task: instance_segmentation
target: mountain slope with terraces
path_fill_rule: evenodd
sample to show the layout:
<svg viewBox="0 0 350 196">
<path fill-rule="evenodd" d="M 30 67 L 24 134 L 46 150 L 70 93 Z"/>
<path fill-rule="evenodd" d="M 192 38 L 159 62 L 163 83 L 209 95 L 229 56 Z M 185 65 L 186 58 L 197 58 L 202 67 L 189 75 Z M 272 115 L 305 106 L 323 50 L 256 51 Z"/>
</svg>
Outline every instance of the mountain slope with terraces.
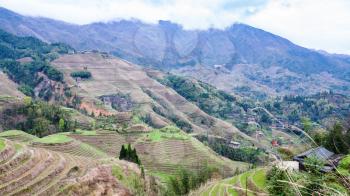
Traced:
<svg viewBox="0 0 350 196">
<path fill-rule="evenodd" d="M 34 147 L 21 143 L 0 137 L 0 140 L 3 141 L 4 145 L 0 152 L 0 195 L 30 195 L 34 194 L 39 195 L 95 195 L 106 194 L 129 195 L 133 194 L 132 185 L 127 185 L 117 178 L 112 175 L 112 168 L 120 168 L 121 175 L 125 176 L 140 175 L 140 171 L 136 165 L 122 161 L 116 160 L 104 161 L 104 162 L 88 157 L 71 155 L 73 154 L 59 152 L 40 147 Z"/>
<path fill-rule="evenodd" d="M 125 117 L 135 115 L 135 113 L 148 121 L 148 124 L 154 127 L 162 127 L 174 123 L 181 128 L 190 132 L 205 134 L 208 130 L 210 134 L 223 136 L 232 135 L 249 143 L 254 143 L 259 146 L 259 144 L 252 138 L 241 132 L 233 125 L 224 121 L 209 115 L 203 111 L 194 104 L 188 101 L 172 89 L 165 86 L 152 77 L 152 75 L 162 75 L 163 73 L 152 70 L 145 70 L 139 66 L 120 59 L 103 54 L 90 52 L 70 55 L 64 55 L 52 62 L 55 68 L 63 72 L 65 80 L 73 93 L 81 98 L 80 109 L 84 110 L 89 114 L 106 116 L 113 115 Z M 90 79 L 82 80 L 78 80 L 71 77 L 71 73 L 84 70 L 90 72 L 92 76 Z M 132 106 L 127 110 L 122 110 L 113 106 L 124 97 L 127 97 Z"/>
</svg>

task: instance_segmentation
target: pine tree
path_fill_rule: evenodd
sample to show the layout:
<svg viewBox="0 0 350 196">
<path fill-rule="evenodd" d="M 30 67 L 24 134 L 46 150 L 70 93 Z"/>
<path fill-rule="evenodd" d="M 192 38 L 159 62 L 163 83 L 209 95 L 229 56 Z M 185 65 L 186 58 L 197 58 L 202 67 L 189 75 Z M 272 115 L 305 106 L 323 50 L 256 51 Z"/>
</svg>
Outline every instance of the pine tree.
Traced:
<svg viewBox="0 0 350 196">
<path fill-rule="evenodd" d="M 131 161 L 132 161 L 132 148 L 130 143 L 129 143 L 127 148 L 126 151 L 126 160 Z"/>
<path fill-rule="evenodd" d="M 123 144 L 122 147 L 120 151 L 119 159 L 125 159 L 126 157 L 126 150 Z"/>
</svg>

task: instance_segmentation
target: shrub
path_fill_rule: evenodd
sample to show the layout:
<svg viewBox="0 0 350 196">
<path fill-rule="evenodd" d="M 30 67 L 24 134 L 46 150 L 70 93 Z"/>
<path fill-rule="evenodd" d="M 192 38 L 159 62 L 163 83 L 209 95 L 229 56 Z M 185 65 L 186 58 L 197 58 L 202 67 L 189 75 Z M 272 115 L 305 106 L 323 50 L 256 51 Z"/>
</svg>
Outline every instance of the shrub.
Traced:
<svg viewBox="0 0 350 196">
<path fill-rule="evenodd" d="M 80 77 L 78 78 L 88 79 L 92 77 L 91 73 L 88 71 L 75 71 L 77 72 L 73 72 L 69 75 L 71 75 L 71 77 L 76 78 Z"/>
</svg>

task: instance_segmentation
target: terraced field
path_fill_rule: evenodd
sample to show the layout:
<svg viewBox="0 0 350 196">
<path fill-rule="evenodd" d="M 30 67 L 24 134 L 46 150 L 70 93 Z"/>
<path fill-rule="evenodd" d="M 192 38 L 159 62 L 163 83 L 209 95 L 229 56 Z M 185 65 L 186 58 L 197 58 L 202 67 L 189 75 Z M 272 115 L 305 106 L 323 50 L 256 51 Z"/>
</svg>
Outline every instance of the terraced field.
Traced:
<svg viewBox="0 0 350 196">
<path fill-rule="evenodd" d="M 185 138 L 181 137 L 158 138 L 154 139 L 151 134 L 147 133 L 127 134 L 119 134 L 115 132 L 107 131 L 97 131 L 92 134 L 71 134 L 68 136 L 90 145 L 103 152 L 113 157 L 118 157 L 122 145 L 124 144 L 131 143 L 136 149 L 141 161 L 147 170 L 154 172 L 175 173 L 181 166 L 195 170 L 199 169 L 206 163 L 214 165 L 223 169 L 222 173 L 226 173 L 228 175 L 233 175 L 232 173 L 237 167 L 241 170 L 247 168 L 247 164 L 240 162 L 235 162 L 221 157 L 217 155 L 211 150 L 195 139 L 190 137 Z"/>
<path fill-rule="evenodd" d="M 94 161 L 86 158 L 82 158 L 74 157 L 70 155 L 37 148 L 22 148 L 18 150 L 15 147 L 15 143 L 9 140 L 5 140 L 6 145 L 3 151 L 1 151 L 0 158 L 1 156 L 0 165 L 0 195 L 31 195 L 35 193 L 38 195 L 52 195 L 57 194 L 64 189 L 66 184 L 65 180 L 68 176 L 72 178 L 81 176 L 86 173 L 88 168 L 94 165 Z"/>
<path fill-rule="evenodd" d="M 16 130 L 8 130 L 10 131 L 0 132 L 0 137 L 8 139 L 14 141 L 21 142 L 25 143 L 30 142 L 37 138 L 37 137 L 34 136 L 29 134 L 22 131 Z"/>
<path fill-rule="evenodd" d="M 89 134 L 85 133 L 81 134 L 70 134 L 69 136 L 77 140 L 94 147 L 99 150 L 113 157 L 119 157 L 119 153 L 122 145 L 127 143 L 126 138 L 123 136 L 114 132 L 110 131 L 96 131 L 95 134 Z"/>
<path fill-rule="evenodd" d="M 234 196 L 243 195 L 248 195 L 252 196 L 257 195 L 268 195 L 265 189 L 266 184 L 265 180 L 266 174 L 266 169 L 262 168 L 250 170 L 243 173 L 239 175 L 229 178 L 223 180 L 210 182 L 208 183 L 197 191 L 191 194 L 193 195 L 212 196 L 223 196 L 230 195 Z"/>
<path fill-rule="evenodd" d="M 122 195 L 131 195 L 133 183 L 125 184 L 113 175 L 112 168 L 120 168 L 117 174 L 127 177 L 132 177 L 141 173 L 139 169 L 133 164 L 115 159 L 97 159 L 107 157 L 107 155 L 97 150 L 92 147 L 75 140 L 73 138 L 68 142 L 49 143 L 50 139 L 34 138 L 33 143 L 21 143 L 16 140 L 11 141 L 2 136 L 0 138 L 0 195 L 37 195 L 41 196 L 46 195 L 103 195 L 101 194 L 114 195 L 118 193 Z M 3 132 L 2 135 L 12 135 L 9 133 Z M 40 139 L 47 143 L 39 143 Z M 17 135 L 24 135 L 19 133 L 16 130 Z M 142 179 L 140 176 L 136 179 Z M 94 154 L 93 152 L 100 152 Z"/>
<path fill-rule="evenodd" d="M 32 146 L 47 149 L 54 151 L 60 152 L 67 153 L 78 156 L 88 157 L 96 159 L 103 158 L 107 158 L 108 156 L 107 154 L 101 151 L 90 145 L 76 140 L 72 138 L 62 134 L 54 134 L 56 135 L 52 135 L 42 138 L 33 140 L 31 144 Z"/>
</svg>

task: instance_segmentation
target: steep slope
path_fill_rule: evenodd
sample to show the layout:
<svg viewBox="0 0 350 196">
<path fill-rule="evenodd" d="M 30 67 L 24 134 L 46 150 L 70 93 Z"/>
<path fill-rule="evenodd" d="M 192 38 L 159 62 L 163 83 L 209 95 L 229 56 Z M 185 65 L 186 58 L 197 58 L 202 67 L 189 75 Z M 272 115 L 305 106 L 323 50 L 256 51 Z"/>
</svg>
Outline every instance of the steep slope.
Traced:
<svg viewBox="0 0 350 196">
<path fill-rule="evenodd" d="M 22 98 L 24 96 L 23 93 L 18 90 L 17 91 L 18 85 L 8 78 L 8 76 L 2 72 L 0 72 L 0 96 L 7 96 L 18 97 Z"/>
<path fill-rule="evenodd" d="M 309 94 L 326 90 L 332 90 L 342 93 L 350 93 L 349 70 L 350 64 L 348 55 L 333 55 L 304 48 L 296 45 L 285 39 L 267 32 L 242 24 L 235 24 L 224 30 L 211 29 L 203 31 L 191 30 L 185 30 L 179 25 L 166 21 L 160 21 L 157 25 L 143 23 L 139 21 L 120 21 L 105 23 L 96 23 L 80 26 L 44 18 L 25 17 L 2 8 L 0 12 L 0 25 L 2 29 L 18 35 L 30 35 L 49 42 L 55 42 L 59 41 L 67 43 L 79 50 L 99 50 L 109 52 L 122 58 L 141 65 L 151 66 L 194 77 L 214 85 L 226 91 L 234 91 L 240 93 L 251 92 L 253 97 L 264 91 L 265 95 L 296 94 Z"/>
<path fill-rule="evenodd" d="M 184 125 L 188 128 L 188 132 L 193 132 L 202 134 L 207 133 L 224 136 L 230 136 L 234 135 L 247 141 L 254 142 L 251 138 L 241 132 L 231 124 L 211 116 L 204 112 L 199 108 L 178 94 L 173 90 L 161 84 L 157 81 L 149 76 L 141 67 L 122 60 L 97 53 L 86 53 L 84 54 L 65 55 L 53 61 L 53 65 L 64 73 L 66 82 L 71 87 L 71 91 L 81 97 L 81 101 L 80 108 L 96 115 L 106 115 L 132 113 L 146 118 L 149 124 L 156 127 L 163 127 L 168 124 L 172 123 Z M 120 97 L 121 95 L 128 96 L 133 106 L 129 111 L 118 111 L 108 99 L 102 98 L 105 96 Z M 71 78 L 71 73 L 82 70 L 89 71 L 92 75 L 91 79 L 83 80 Z"/>
</svg>

